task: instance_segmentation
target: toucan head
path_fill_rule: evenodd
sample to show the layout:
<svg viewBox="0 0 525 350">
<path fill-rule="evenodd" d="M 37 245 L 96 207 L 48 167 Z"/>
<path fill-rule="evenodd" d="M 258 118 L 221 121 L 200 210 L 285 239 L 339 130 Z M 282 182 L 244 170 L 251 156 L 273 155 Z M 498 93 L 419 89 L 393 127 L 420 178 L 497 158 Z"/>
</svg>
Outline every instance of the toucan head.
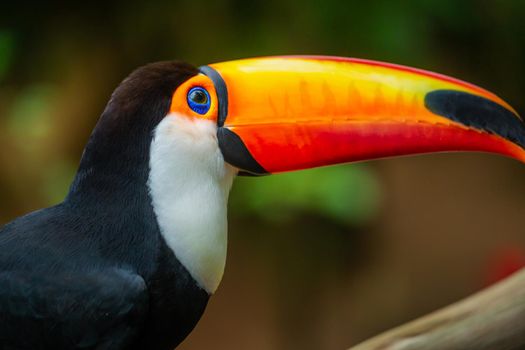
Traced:
<svg viewBox="0 0 525 350">
<path fill-rule="evenodd" d="M 519 115 L 499 97 L 474 85 L 430 72 L 384 63 L 347 58 L 289 56 L 248 59 L 208 65 L 198 68 L 179 62 L 163 62 L 147 65 L 133 72 L 114 92 L 87 145 L 68 200 L 92 201 L 99 211 L 103 200 L 112 212 L 116 208 L 127 215 L 143 215 L 153 209 L 161 232 L 179 260 L 202 287 L 211 294 L 217 287 L 223 274 L 226 252 L 226 210 L 229 190 L 236 174 L 262 175 L 390 156 L 447 151 L 483 151 L 502 154 L 525 162 L 525 124 Z M 141 211 L 127 208 L 140 205 L 148 207 Z"/>
<path fill-rule="evenodd" d="M 170 115 L 208 123 L 213 126 L 218 146 L 225 161 L 246 174 L 260 175 L 391 156 L 446 151 L 486 151 L 525 160 L 525 124 L 513 108 L 494 94 L 471 84 L 431 72 L 385 63 L 356 59 L 310 56 L 285 56 L 247 59 L 208 65 L 200 68 L 200 73 L 188 79 L 175 90 L 170 107 Z"/>
</svg>

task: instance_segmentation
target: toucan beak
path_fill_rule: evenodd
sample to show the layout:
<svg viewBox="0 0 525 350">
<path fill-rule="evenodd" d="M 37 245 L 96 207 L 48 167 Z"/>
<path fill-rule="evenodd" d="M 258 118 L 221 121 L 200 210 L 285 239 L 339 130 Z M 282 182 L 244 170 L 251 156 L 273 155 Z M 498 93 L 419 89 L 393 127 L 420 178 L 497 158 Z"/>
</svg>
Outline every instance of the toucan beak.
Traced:
<svg viewBox="0 0 525 350">
<path fill-rule="evenodd" d="M 202 67 L 201 71 L 214 81 L 219 102 L 218 141 L 225 160 L 245 172 L 256 174 L 274 173 L 390 156 L 447 151 L 483 151 L 501 154 L 525 161 L 525 123 L 512 107 L 495 95 L 474 85 L 434 73 L 391 64 L 347 58 L 286 56 L 249 59 L 220 63 Z"/>
</svg>

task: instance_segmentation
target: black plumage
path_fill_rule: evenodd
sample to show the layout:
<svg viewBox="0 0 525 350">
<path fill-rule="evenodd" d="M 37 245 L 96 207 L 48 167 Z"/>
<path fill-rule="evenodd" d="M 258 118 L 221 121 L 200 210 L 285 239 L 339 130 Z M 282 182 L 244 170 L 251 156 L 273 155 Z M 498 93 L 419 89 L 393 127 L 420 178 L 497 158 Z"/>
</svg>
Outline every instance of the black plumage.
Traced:
<svg viewBox="0 0 525 350">
<path fill-rule="evenodd" d="M 86 146 L 76 177 L 64 202 L 56 206 L 31 213 L 4 226 L 0 231 L 0 349 L 172 349 L 183 340 L 196 324 L 208 302 L 208 294 L 200 288 L 167 246 L 159 231 L 148 190 L 149 153 L 153 130 L 168 112 L 174 90 L 182 83 L 199 72 L 195 67 L 179 62 L 161 62 L 139 68 L 120 84 L 113 94 Z"/>
</svg>

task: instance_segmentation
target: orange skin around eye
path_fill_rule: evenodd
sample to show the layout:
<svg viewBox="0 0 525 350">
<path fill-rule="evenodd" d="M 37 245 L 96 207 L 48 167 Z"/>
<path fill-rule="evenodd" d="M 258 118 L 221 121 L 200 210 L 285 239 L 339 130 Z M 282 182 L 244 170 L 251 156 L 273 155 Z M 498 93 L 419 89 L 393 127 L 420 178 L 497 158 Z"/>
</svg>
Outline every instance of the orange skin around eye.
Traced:
<svg viewBox="0 0 525 350">
<path fill-rule="evenodd" d="M 209 78 L 202 74 L 196 76 L 191 78 L 179 86 L 174 93 L 172 99 L 169 113 L 175 113 L 192 118 L 204 119 L 217 122 L 218 112 L 218 101 L 215 89 L 213 83 Z M 204 114 L 197 113 L 190 108 L 187 101 L 188 92 L 195 87 L 201 87 L 207 90 L 210 97 L 210 109 Z"/>
</svg>

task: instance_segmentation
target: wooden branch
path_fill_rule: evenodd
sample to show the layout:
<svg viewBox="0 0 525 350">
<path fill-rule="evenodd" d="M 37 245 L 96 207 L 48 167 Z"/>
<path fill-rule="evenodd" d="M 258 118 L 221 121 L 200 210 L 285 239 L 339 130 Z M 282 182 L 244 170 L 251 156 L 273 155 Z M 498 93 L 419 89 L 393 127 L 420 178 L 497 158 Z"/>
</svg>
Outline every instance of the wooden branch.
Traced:
<svg viewBox="0 0 525 350">
<path fill-rule="evenodd" d="M 351 350 L 477 350 L 515 350 L 525 348 L 525 268 L 506 279 L 463 300 L 414 321 L 407 323 L 370 339 L 350 349 Z"/>
</svg>

